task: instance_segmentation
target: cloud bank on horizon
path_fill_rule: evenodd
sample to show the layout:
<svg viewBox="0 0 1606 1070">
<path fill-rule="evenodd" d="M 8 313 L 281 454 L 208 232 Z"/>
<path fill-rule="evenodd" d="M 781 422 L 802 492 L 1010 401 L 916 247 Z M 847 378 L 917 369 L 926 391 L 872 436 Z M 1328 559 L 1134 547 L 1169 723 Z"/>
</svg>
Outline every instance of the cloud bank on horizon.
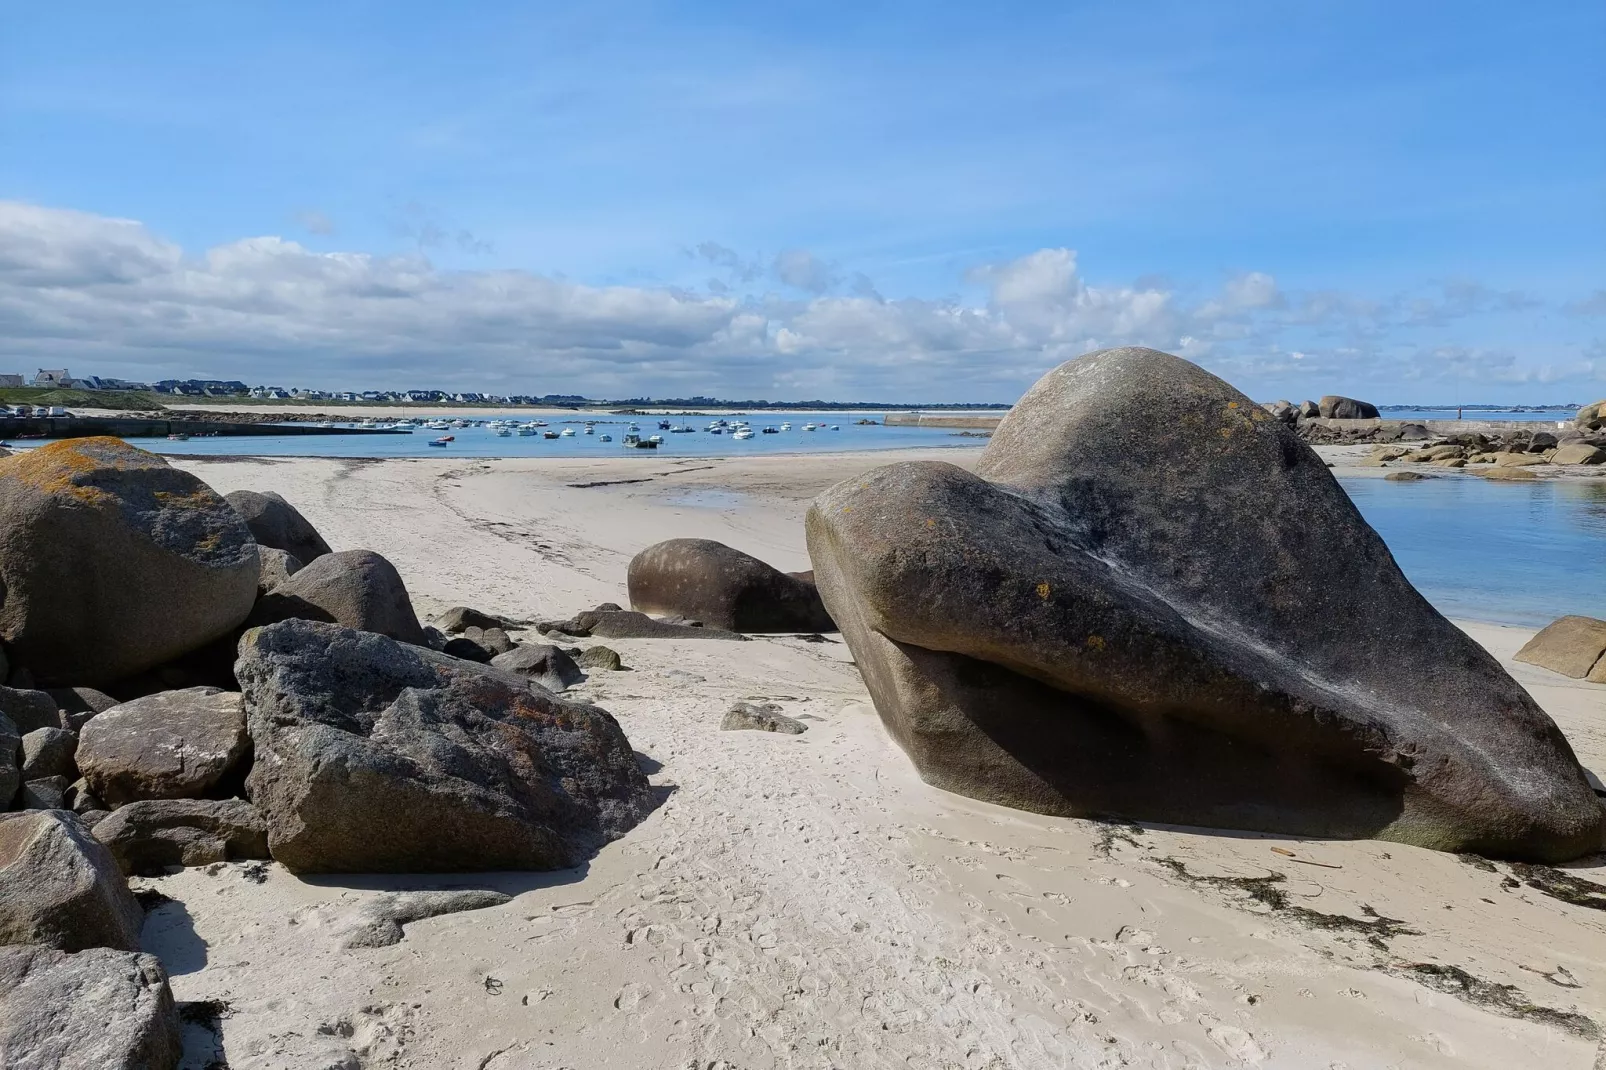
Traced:
<svg viewBox="0 0 1606 1070">
<path fill-rule="evenodd" d="M 1348 4 L 1024 5 L 1005 20 L 942 5 L 754 9 L 706 3 L 671 11 L 622 0 L 568 13 L 490 0 L 473 14 L 396 8 L 378 22 L 360 12 L 289 0 L 270 11 L 230 6 L 178 13 L 107 6 L 87 24 L 68 11 L 30 9 L 0 44 L 0 371 L 52 366 L 140 380 L 200 376 L 329 388 L 433 387 L 491 392 L 1008 402 L 1051 366 L 1100 347 L 1140 343 L 1187 356 L 1261 398 L 1345 392 L 1382 402 L 1579 401 L 1606 395 L 1606 145 L 1581 135 L 1606 103 L 1588 53 L 1606 27 L 1599 4 L 1538 5 L 1523 12 Z"/>
</svg>

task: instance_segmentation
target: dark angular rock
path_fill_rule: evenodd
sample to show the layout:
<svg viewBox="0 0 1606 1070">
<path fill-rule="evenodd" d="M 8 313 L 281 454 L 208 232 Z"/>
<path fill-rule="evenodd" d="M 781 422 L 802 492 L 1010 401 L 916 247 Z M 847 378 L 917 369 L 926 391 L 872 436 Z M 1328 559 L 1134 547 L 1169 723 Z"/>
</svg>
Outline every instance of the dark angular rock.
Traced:
<svg viewBox="0 0 1606 1070">
<path fill-rule="evenodd" d="M 1321 460 L 1288 429 L 1223 381 L 1184 361 L 1149 349 L 1116 349 L 1089 355 L 1050 372 L 1005 417 L 972 474 L 941 462 L 894 463 L 833 487 L 811 505 L 806 533 L 819 584 L 886 725 L 929 783 L 985 800 L 1053 814 L 1113 814 L 1145 820 L 1334 837 L 1373 837 L 1486 855 L 1557 860 L 1600 849 L 1603 813 L 1562 733 L 1494 659 L 1417 594 Z M 1299 524 L 1264 508 L 1266 501 L 1299 502 Z"/>
<path fill-rule="evenodd" d="M 498 669 L 531 679 L 551 691 L 561 691 L 585 678 L 583 673 L 568 654 L 556 646 L 545 644 L 527 644 L 492 658 L 490 664 Z"/>
<path fill-rule="evenodd" d="M 87 781 L 81 778 L 69 785 L 64 795 L 64 802 L 67 808 L 83 817 L 93 811 L 103 811 L 108 809 L 105 803 L 94 794 Z"/>
<path fill-rule="evenodd" d="M 201 796 L 223 780 L 248 751 L 249 743 L 240 694 L 202 687 L 163 692 L 122 704 L 92 719 L 81 732 L 76 762 L 94 793 L 115 808 L 140 799 L 188 798 Z"/>
<path fill-rule="evenodd" d="M 119 700 L 97 689 L 85 687 L 51 688 L 45 692 L 65 715 L 69 727 L 76 731 L 95 715 L 118 704 Z"/>
<path fill-rule="evenodd" d="M 255 598 L 258 564 L 255 541 L 236 511 L 193 475 L 170 467 L 163 459 L 112 438 L 63 439 L 0 461 L 0 579 L 6 595 L 0 606 L 0 635 L 13 664 L 25 665 L 41 685 L 96 685 L 140 672 L 222 636 L 245 619 Z"/>
<path fill-rule="evenodd" d="M 697 539 L 675 539 L 655 544 L 634 556 L 629 566 L 627 582 L 632 609 L 651 615 L 687 617 L 726 631 L 762 633 L 835 631 L 835 627 L 825 609 L 813 582 L 780 571 L 750 555 L 716 541 Z"/>
<path fill-rule="evenodd" d="M 304 566 L 331 552 L 330 547 L 302 514 L 277 493 L 242 490 L 225 495 L 227 500 L 239 513 L 258 544 L 285 552 Z"/>
<path fill-rule="evenodd" d="M 383 635 L 409 643 L 426 645 L 426 639 L 400 575 L 389 561 L 373 551 L 354 550 L 327 554 L 311 562 L 284 583 L 259 599 L 249 621 L 254 627 L 290 619 L 319 621 Z"/>
<path fill-rule="evenodd" d="M 63 776 L 24 780 L 14 803 L 19 810 L 66 810 L 65 794 L 71 783 Z"/>
<path fill-rule="evenodd" d="M 22 752 L 21 745 L 21 735 L 6 715 L 0 714 L 0 809 L 9 807 L 22 782 L 21 773 Z"/>
<path fill-rule="evenodd" d="M 472 641 L 484 649 L 492 656 L 504 654 L 515 649 L 516 645 L 503 629 L 498 627 L 484 628 L 470 626 L 463 631 L 463 637 Z"/>
<path fill-rule="evenodd" d="M 599 609 L 578 613 L 568 621 L 548 623 L 548 630 L 557 630 L 570 635 L 583 637 L 592 636 L 615 639 L 648 639 L 652 638 L 725 640 L 742 641 L 748 638 L 743 634 L 720 629 L 656 620 L 641 612 Z"/>
<path fill-rule="evenodd" d="M 88 949 L 72 954 L 43 947 L 0 947 L 0 1065 L 13 1070 L 174 1070 L 182 1055 L 180 1023 L 165 971 L 156 956 L 102 948 Z"/>
<path fill-rule="evenodd" d="M 200 866 L 222 861 L 269 858 L 267 831 L 263 817 L 251 803 L 239 799 L 217 800 L 167 799 L 139 801 L 121 807 L 94 826 L 93 836 L 105 845 L 124 873 L 132 875 L 159 875 L 169 866 Z"/>
<path fill-rule="evenodd" d="M 442 652 L 453 657 L 482 664 L 489 664 L 493 657 L 492 653 L 484 648 L 474 641 L 465 637 L 459 636 L 446 641 Z"/>
<path fill-rule="evenodd" d="M 1314 418 L 1322 416 L 1320 406 L 1315 402 L 1307 399 L 1299 404 L 1297 407 L 1300 419 Z"/>
<path fill-rule="evenodd" d="M 516 626 L 516 622 L 500 616 L 483 612 L 467 607 L 452 607 L 434 620 L 434 625 L 447 634 L 461 634 L 471 627 L 483 630 Z"/>
<path fill-rule="evenodd" d="M 69 952 L 97 946 L 137 951 L 143 916 L 113 858 L 74 814 L 63 810 L 33 810 L 0 815 L 0 944 L 41 944 Z"/>
<path fill-rule="evenodd" d="M 366 633 L 313 622 L 289 621 L 246 633 L 238 665 L 255 752 L 248 790 L 267 822 L 272 856 L 295 871 L 362 872 L 561 868 L 576 864 L 605 842 L 622 835 L 652 808 L 650 789 L 624 734 L 606 710 L 559 698 L 523 677 Z"/>
<path fill-rule="evenodd" d="M 0 714 L 9 719 L 19 732 L 25 734 L 41 728 L 65 728 L 70 727 L 66 718 L 58 708 L 56 700 L 49 694 L 43 691 L 0 687 Z"/>
<path fill-rule="evenodd" d="M 78 737 L 72 732 L 57 728 L 40 728 L 23 735 L 21 772 L 24 781 L 59 776 L 75 779 L 77 775 L 74 759 Z"/>
</svg>

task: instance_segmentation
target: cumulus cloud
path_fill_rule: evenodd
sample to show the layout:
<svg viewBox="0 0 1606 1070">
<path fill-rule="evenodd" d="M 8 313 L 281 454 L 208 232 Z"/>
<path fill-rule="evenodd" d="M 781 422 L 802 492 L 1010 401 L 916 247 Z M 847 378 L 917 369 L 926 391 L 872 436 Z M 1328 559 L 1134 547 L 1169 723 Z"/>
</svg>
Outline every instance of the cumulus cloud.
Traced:
<svg viewBox="0 0 1606 1070">
<path fill-rule="evenodd" d="M 776 397 L 820 396 L 890 400 L 1010 400 L 1051 365 L 1099 347 L 1138 343 L 1181 353 L 1244 385 L 1288 376 L 1344 384 L 1397 360 L 1424 377 L 1474 373 L 1508 379 L 1527 367 L 1502 350 L 1401 356 L 1361 329 L 1345 329 L 1353 337 L 1323 344 L 1320 334 L 1334 325 L 1404 322 L 1414 315 L 1402 301 L 1368 302 L 1336 293 L 1286 294 L 1269 274 L 1235 276 L 1205 298 L 1186 302 L 1157 279 L 1129 286 L 1095 284 L 1084 277 L 1075 250 L 1052 247 L 972 269 L 973 299 L 886 298 L 866 277 L 844 274 L 811 254 L 783 254 L 770 269 L 803 298 L 749 291 L 770 273 L 732 249 L 706 242 L 691 255 L 724 271 L 724 280 L 700 290 L 589 285 L 521 270 L 445 270 L 430 261 L 428 250 L 462 243 L 429 213 L 405 213 L 417 248 L 406 256 L 314 251 L 281 236 L 247 238 L 199 251 L 185 251 L 134 221 L 0 201 L 0 349 L 15 367 L 46 362 L 131 378 L 207 375 L 326 387 L 430 385 L 503 392 L 581 392 L 604 396 L 698 393 Z M 1499 306 L 1506 299 L 1479 294 L 1441 297 L 1444 309 Z"/>
</svg>

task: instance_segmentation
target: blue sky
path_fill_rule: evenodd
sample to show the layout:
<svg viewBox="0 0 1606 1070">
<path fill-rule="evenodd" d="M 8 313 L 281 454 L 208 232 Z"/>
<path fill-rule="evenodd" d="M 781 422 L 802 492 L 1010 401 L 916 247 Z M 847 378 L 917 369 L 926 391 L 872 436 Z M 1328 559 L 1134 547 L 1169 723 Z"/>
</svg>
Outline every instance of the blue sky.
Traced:
<svg viewBox="0 0 1606 1070">
<path fill-rule="evenodd" d="M 46 362 L 136 378 L 207 375 L 330 386 L 439 384 L 469 389 L 937 400 L 1010 400 L 1044 370 L 1089 348 L 1135 342 L 1184 353 L 1260 397 L 1347 392 L 1386 401 L 1591 400 L 1606 393 L 1606 12 L 1601 3 L 1163 3 L 749 5 L 312 3 L 12 6 L 0 44 L 0 357 L 19 369 Z"/>
</svg>

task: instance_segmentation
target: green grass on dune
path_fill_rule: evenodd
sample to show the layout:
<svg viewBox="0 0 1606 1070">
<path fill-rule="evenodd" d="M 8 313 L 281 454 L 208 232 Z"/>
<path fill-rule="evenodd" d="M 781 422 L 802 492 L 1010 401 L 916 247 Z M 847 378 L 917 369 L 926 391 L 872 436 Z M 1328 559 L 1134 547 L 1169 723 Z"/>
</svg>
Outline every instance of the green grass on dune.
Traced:
<svg viewBox="0 0 1606 1070">
<path fill-rule="evenodd" d="M 164 406 L 157 396 L 149 393 L 130 391 L 99 391 L 38 387 L 0 388 L 0 402 L 9 405 L 27 404 L 31 405 L 142 411 L 161 410 Z"/>
</svg>

